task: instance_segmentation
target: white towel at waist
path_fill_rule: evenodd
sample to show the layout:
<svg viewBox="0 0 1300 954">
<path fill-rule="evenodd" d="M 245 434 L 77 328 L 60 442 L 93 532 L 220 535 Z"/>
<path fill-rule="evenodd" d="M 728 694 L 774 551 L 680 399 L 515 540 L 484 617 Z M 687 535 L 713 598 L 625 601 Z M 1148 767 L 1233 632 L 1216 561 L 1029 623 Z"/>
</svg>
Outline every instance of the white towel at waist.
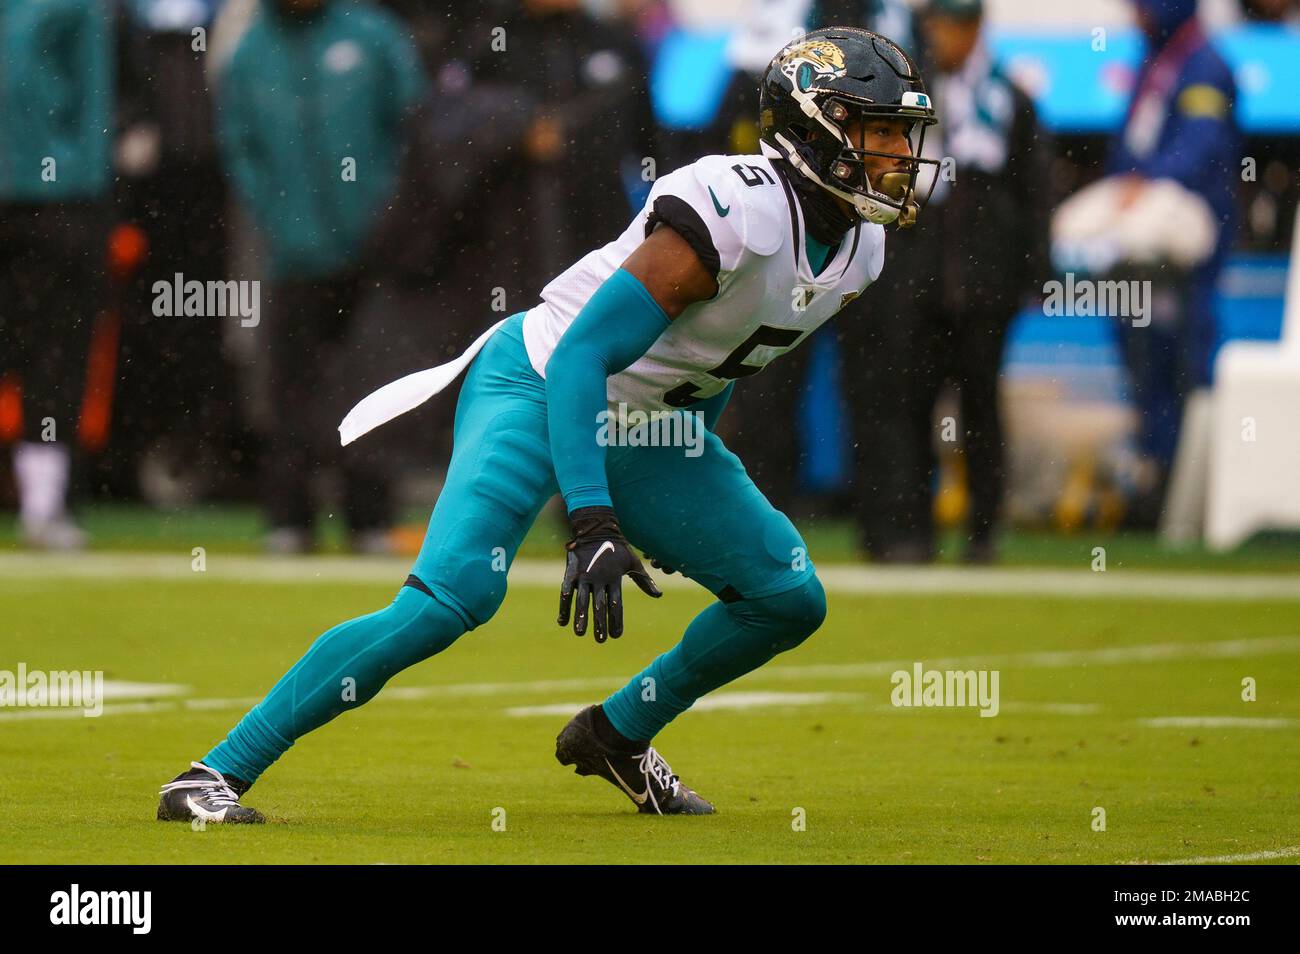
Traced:
<svg viewBox="0 0 1300 954">
<path fill-rule="evenodd" d="M 419 406 L 453 382 L 470 363 L 491 336 L 507 319 L 501 319 L 485 331 L 458 357 L 442 365 L 409 374 L 377 389 L 358 402 L 345 417 L 338 427 L 341 445 L 346 445 L 379 426 Z"/>
</svg>

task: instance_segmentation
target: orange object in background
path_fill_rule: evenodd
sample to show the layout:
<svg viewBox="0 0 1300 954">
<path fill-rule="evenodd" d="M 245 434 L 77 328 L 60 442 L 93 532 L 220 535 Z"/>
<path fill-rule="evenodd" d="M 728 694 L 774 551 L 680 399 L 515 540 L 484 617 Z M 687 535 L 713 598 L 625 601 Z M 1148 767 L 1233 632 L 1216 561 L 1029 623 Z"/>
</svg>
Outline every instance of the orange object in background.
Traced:
<svg viewBox="0 0 1300 954">
<path fill-rule="evenodd" d="M 105 311 L 97 316 L 88 357 L 86 382 L 78 426 L 78 436 L 81 447 L 89 453 L 99 453 L 106 447 L 110 433 L 112 407 L 120 334 L 120 321 L 116 311 Z"/>
<path fill-rule="evenodd" d="M 78 426 L 78 438 L 83 449 L 91 453 L 103 452 L 109 441 L 121 329 L 120 308 L 115 304 L 97 315 L 88 356 L 86 380 Z M 107 267 L 116 292 L 137 273 L 148 256 L 149 242 L 145 231 L 133 223 L 119 223 L 110 232 L 107 249 Z M 112 295 L 113 302 L 120 302 L 121 294 Z"/>
<path fill-rule="evenodd" d="M 0 375 L 0 443 L 13 443 L 21 439 L 23 431 L 23 421 L 20 378 L 11 372 Z"/>
<path fill-rule="evenodd" d="M 415 524 L 395 526 L 389 533 L 389 537 L 397 554 L 403 556 L 414 556 L 418 554 L 424 542 L 427 530 L 423 525 Z"/>
<path fill-rule="evenodd" d="M 116 303 L 96 317 L 86 364 L 86 389 L 82 396 L 81 420 L 77 423 L 77 437 L 86 451 L 97 454 L 108 446 L 109 431 L 113 420 L 113 384 L 117 376 L 117 348 L 122 336 L 122 319 Z M 149 240 L 143 229 L 129 222 L 121 222 L 108 234 L 108 272 L 117 292 L 141 268 L 149 254 Z M 121 302 L 121 295 L 113 294 L 113 303 Z"/>
<path fill-rule="evenodd" d="M 146 234 L 139 226 L 129 223 L 123 223 L 114 227 L 110 234 L 108 245 L 108 265 L 110 274 L 114 280 L 123 281 L 129 278 L 140 268 L 148 254 L 149 242 Z"/>
<path fill-rule="evenodd" d="M 78 425 L 78 439 L 82 448 L 91 453 L 101 452 L 107 445 L 110 433 L 113 396 L 121 329 L 120 314 L 115 306 L 96 315 L 86 367 L 86 379 Z M 113 282 L 120 287 L 137 272 L 147 257 L 149 244 L 145 232 L 135 224 L 125 223 L 112 228 L 107 247 L 107 267 Z M 23 410 L 20 378 L 12 371 L 0 375 L 0 444 L 21 441 L 23 434 Z"/>
<path fill-rule="evenodd" d="M 78 425 L 78 438 L 82 447 L 93 454 L 102 451 L 108 443 L 120 333 L 120 316 L 116 307 L 97 314 L 88 356 L 86 381 Z M 114 283 L 120 286 L 139 270 L 148 255 L 148 237 L 141 228 L 131 223 L 123 223 L 114 227 L 110 233 L 106 251 L 107 268 Z M 21 380 L 14 372 L 0 374 L 0 444 L 21 441 L 23 434 L 23 416 Z"/>
</svg>

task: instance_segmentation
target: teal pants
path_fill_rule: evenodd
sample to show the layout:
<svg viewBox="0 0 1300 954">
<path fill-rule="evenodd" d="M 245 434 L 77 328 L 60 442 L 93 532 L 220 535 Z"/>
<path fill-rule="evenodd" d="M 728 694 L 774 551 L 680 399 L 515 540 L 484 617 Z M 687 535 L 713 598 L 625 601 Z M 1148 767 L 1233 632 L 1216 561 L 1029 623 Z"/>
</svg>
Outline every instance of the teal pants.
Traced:
<svg viewBox="0 0 1300 954">
<path fill-rule="evenodd" d="M 488 622 L 506 597 L 508 567 L 545 502 L 557 492 L 548 439 L 545 383 L 528 361 L 522 335 L 522 315 L 515 315 L 494 334 L 469 368 L 456 411 L 454 449 L 446 480 L 407 584 L 386 609 L 340 624 L 319 637 L 306 654 L 203 760 L 224 774 L 250 783 L 298 738 L 342 712 L 370 700 L 394 674 L 445 649 L 464 632 Z M 702 585 L 719 598 L 689 625 L 679 645 L 658 657 L 603 704 L 612 723 L 624 737 L 647 740 L 702 695 L 762 665 L 778 653 L 798 645 L 821 624 L 826 600 L 799 532 L 766 499 L 717 436 L 705 430 L 697 453 L 678 446 L 609 446 L 606 470 L 614 507 L 630 543 Z M 634 612 L 628 636 L 635 639 Z"/>
</svg>

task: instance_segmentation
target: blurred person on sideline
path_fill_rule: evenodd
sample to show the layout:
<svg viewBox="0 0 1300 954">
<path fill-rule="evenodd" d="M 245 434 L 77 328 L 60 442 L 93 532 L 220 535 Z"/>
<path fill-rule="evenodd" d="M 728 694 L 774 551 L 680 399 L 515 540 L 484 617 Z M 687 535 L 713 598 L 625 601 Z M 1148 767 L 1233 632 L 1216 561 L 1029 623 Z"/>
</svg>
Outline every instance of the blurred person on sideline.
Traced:
<svg viewBox="0 0 1300 954">
<path fill-rule="evenodd" d="M 363 249 L 379 212 L 395 186 L 405 111 L 421 96 L 424 80 L 417 50 L 400 22 L 389 13 L 361 0 L 265 0 L 219 78 L 218 124 L 228 175 L 268 246 L 270 290 L 264 303 L 274 422 L 263 465 L 268 551 L 301 553 L 312 548 L 312 479 L 321 466 L 338 460 L 343 476 L 343 505 L 351 548 L 359 552 L 388 552 L 392 516 L 387 477 L 372 455 L 352 450 L 340 452 L 333 422 L 354 397 L 347 341 L 360 295 L 370 284 L 361 265 Z"/>
<path fill-rule="evenodd" d="M 156 502 L 183 503 L 225 489 L 234 474 L 241 432 L 233 371 L 223 349 L 223 321 L 179 319 L 151 314 L 155 282 L 172 283 L 176 274 L 203 281 L 227 276 L 225 214 L 228 196 L 216 143 L 208 68 L 208 36 L 223 0 L 126 0 L 120 18 L 119 134 L 115 151 L 118 177 L 117 221 L 140 236 L 143 254 L 123 307 L 119 391 L 115 404 L 112 469 L 120 487 Z"/>
<path fill-rule="evenodd" d="M 373 274 L 384 290 L 381 321 L 387 321 L 396 333 L 386 347 L 389 378 L 456 357 L 482 330 L 484 313 L 528 297 L 518 275 L 495 264 L 511 252 L 508 224 L 518 219 L 515 190 L 523 162 L 520 146 L 533 120 L 537 97 L 511 81 L 484 81 L 474 76 L 464 38 L 474 22 L 438 10 L 412 16 L 431 81 L 407 117 L 396 189 L 380 215 L 365 253 Z M 414 454 L 421 464 L 450 455 L 454 409 L 459 389 L 457 382 L 433 399 L 436 408 L 421 422 L 400 422 L 382 440 L 390 446 L 390 461 L 400 451 Z"/>
<path fill-rule="evenodd" d="M 525 0 L 521 3 L 486 4 L 478 23 L 470 28 L 469 82 L 507 89 L 532 109 L 515 149 L 516 164 L 495 194 L 484 199 L 510 212 L 491 219 L 495 258 L 482 264 L 505 294 L 507 312 L 534 304 L 547 281 L 586 249 L 605 243 L 620 233 L 633 206 L 626 186 L 629 170 L 637 182 L 648 186 L 657 175 L 671 170 L 657 168 L 654 121 L 647 85 L 648 70 L 635 35 L 626 24 L 594 18 L 579 0 Z"/>
<path fill-rule="evenodd" d="M 19 408 L 20 416 L 5 413 L 3 439 L 14 440 L 13 461 L 19 496 L 19 538 L 30 547 L 77 550 L 87 539 L 68 512 L 67 499 L 91 338 L 98 312 L 104 303 L 108 209 L 112 179 L 110 134 L 114 107 L 113 27 L 110 8 L 100 0 L 3 0 L 0 9 L 0 237 L 0 405 Z"/>
<path fill-rule="evenodd" d="M 1180 432 L 1184 402 L 1190 391 L 1208 385 L 1219 333 L 1212 302 L 1214 288 L 1233 241 L 1236 222 L 1236 188 L 1241 179 L 1241 137 L 1234 118 L 1236 91 L 1232 71 L 1212 46 L 1196 15 L 1196 0 L 1133 0 L 1136 16 L 1148 46 L 1122 127 L 1112 140 L 1106 174 L 1125 177 L 1126 191 L 1121 204 L 1132 205 L 1150 181 L 1170 178 L 1206 201 L 1220 227 L 1214 253 L 1169 295 L 1157 296 L 1149 325 L 1138 327 L 1127 321 L 1118 322 L 1134 401 L 1138 415 L 1138 448 L 1149 474 L 1130 506 L 1129 524 L 1147 529 L 1157 525 Z"/>
<path fill-rule="evenodd" d="M 548 258 L 575 243 L 600 244 L 624 225 L 631 187 L 653 185 L 641 178 L 643 158 L 653 159 L 654 132 L 640 51 L 630 26 L 619 20 L 596 20 L 573 2 L 533 2 L 451 12 L 440 9 L 415 10 L 410 0 L 400 2 L 419 36 L 431 83 L 408 115 L 396 191 L 382 213 L 366 254 L 384 288 L 386 313 L 399 318 L 391 371 L 418 370 L 431 359 L 451 359 L 481 332 L 484 311 L 498 313 L 533 304 L 545 281 L 534 259 Z M 418 440 L 451 448 L 451 415 L 434 416 L 438 433 L 421 432 Z M 457 384 L 433 400 L 454 408 Z M 406 423 L 384 440 L 415 443 L 399 436 Z"/>
<path fill-rule="evenodd" d="M 847 393 L 855 427 L 855 496 L 862 541 L 872 558 L 883 562 L 929 562 L 937 556 L 933 506 L 937 469 L 934 420 L 936 402 L 947 382 L 958 389 L 960 427 L 939 438 L 958 441 L 963 448 L 970 508 L 963 560 L 983 564 L 997 559 L 996 533 L 1004 486 L 1004 440 L 997 388 L 1006 330 L 1020 306 L 1048 277 L 1051 147 L 1039 126 L 1031 100 L 1011 80 L 985 44 L 982 0 L 930 0 L 921 15 L 923 46 L 940 120 L 929 155 L 942 163 L 921 227 L 888 242 L 885 268 L 896 278 L 858 310 L 857 320 L 840 325 Z"/>
</svg>

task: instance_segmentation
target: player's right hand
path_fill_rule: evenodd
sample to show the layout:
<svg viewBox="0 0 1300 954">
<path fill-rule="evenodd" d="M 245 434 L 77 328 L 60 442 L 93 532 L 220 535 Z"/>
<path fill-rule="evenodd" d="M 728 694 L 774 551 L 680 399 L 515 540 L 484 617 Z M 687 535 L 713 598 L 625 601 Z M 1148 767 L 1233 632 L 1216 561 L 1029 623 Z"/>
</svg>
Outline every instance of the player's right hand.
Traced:
<svg viewBox="0 0 1300 954">
<path fill-rule="evenodd" d="M 572 611 L 574 633 L 579 636 L 586 635 L 589 601 L 594 615 L 594 638 L 597 643 L 603 643 L 607 637 L 618 638 L 623 633 L 622 578 L 625 573 L 648 595 L 656 598 L 663 595 L 622 534 L 614 511 L 607 506 L 582 507 L 569 514 L 574 537 L 566 543 L 567 556 L 566 569 L 562 584 L 557 624 L 567 626 Z M 572 607 L 576 595 L 577 607 Z"/>
</svg>

